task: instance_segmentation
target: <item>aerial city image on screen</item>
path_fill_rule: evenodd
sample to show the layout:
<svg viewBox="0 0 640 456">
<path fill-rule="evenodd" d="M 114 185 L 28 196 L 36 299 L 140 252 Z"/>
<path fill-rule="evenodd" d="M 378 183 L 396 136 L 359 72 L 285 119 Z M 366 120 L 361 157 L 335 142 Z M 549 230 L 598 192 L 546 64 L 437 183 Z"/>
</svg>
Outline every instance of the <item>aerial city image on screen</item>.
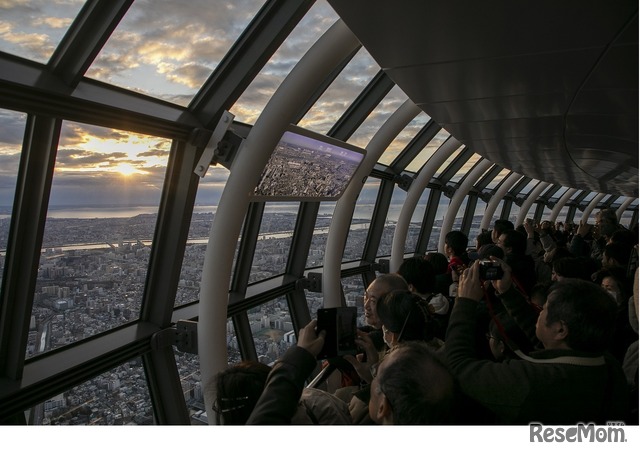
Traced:
<svg viewBox="0 0 640 456">
<path fill-rule="evenodd" d="M 264 170 L 254 193 L 258 197 L 289 198 L 336 199 L 341 195 L 364 157 L 362 153 L 292 132 L 287 131 L 280 140 Z"/>
</svg>

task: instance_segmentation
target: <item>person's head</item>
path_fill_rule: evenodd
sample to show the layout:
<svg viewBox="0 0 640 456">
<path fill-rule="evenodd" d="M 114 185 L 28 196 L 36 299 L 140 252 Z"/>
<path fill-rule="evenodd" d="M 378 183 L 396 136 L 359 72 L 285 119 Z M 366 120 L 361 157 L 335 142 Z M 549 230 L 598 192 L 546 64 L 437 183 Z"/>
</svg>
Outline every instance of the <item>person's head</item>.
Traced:
<svg viewBox="0 0 640 456">
<path fill-rule="evenodd" d="M 492 236 L 490 231 L 484 229 L 477 235 L 476 240 L 476 250 L 478 250 L 482 247 L 486 245 L 490 245 L 493 244 Z"/>
<path fill-rule="evenodd" d="M 514 230 L 514 225 L 511 221 L 504 219 L 499 219 L 494 222 L 493 228 L 491 232 L 492 234 L 492 238 L 493 242 L 497 244 L 499 238 L 501 234 L 509 230 Z"/>
<path fill-rule="evenodd" d="M 527 351 L 531 348 L 527 338 L 511 316 L 505 312 L 501 312 L 493 317 L 489 323 L 487 335 L 490 350 L 494 358 L 498 361 L 515 358 L 514 349 L 519 349 Z"/>
<path fill-rule="evenodd" d="M 442 362 L 438 360 L 424 342 L 413 341 L 401 344 L 384 358 L 378 366 L 371 387 L 371 395 L 369 403 L 369 417 L 378 424 L 420 425 L 427 424 L 453 424 L 457 390 L 454 378 Z"/>
<path fill-rule="evenodd" d="M 425 294 L 433 291 L 436 285 L 434 269 L 430 262 L 421 257 L 412 257 L 404 260 L 398 270 L 398 274 L 402 276 L 407 282 L 410 290 L 421 294 Z"/>
<path fill-rule="evenodd" d="M 601 269 L 595 276 L 594 282 L 602 286 L 602 288 L 609 292 L 619 305 L 626 304 L 629 297 L 631 295 L 630 284 L 626 274 L 626 268 L 620 267 L 610 267 L 612 268 Z"/>
<path fill-rule="evenodd" d="M 638 235 L 631 230 L 623 229 L 618 229 L 611 235 L 608 242 L 611 243 L 624 244 L 630 251 L 634 245 L 638 244 Z"/>
<path fill-rule="evenodd" d="M 268 375 L 271 371 L 271 367 L 255 361 L 242 361 L 217 374 L 214 379 L 216 396 L 214 402 L 213 407 L 218 423 L 228 425 L 245 425 L 264 389 Z"/>
<path fill-rule="evenodd" d="M 429 252 L 425 254 L 425 258 L 433 267 L 435 274 L 446 274 L 448 265 L 448 261 L 447 257 L 443 254 L 439 252 Z"/>
<path fill-rule="evenodd" d="M 540 308 L 542 308 L 547 298 L 549 290 L 553 282 L 537 282 L 532 288 L 530 294 L 530 301 L 535 305 Z"/>
<path fill-rule="evenodd" d="M 405 279 L 401 276 L 397 274 L 382 274 L 372 281 L 365 291 L 364 300 L 364 316 L 366 324 L 378 329 L 382 326 L 377 313 L 377 303 L 381 301 L 388 292 L 395 290 L 409 290 L 408 285 Z"/>
<path fill-rule="evenodd" d="M 631 246 L 620 243 L 609 243 L 603 248 L 602 259 L 602 265 L 604 268 L 621 267 L 627 267 L 628 264 L 631 257 Z"/>
<path fill-rule="evenodd" d="M 385 342 L 390 349 L 400 343 L 413 340 L 429 341 L 433 338 L 435 332 L 433 318 L 428 310 L 428 303 L 419 296 L 409 291 L 395 290 L 386 294 L 383 300 L 378 302 L 377 310 L 382 326 Z"/>
<path fill-rule="evenodd" d="M 482 260 L 490 259 L 491 256 L 498 257 L 496 258 L 503 259 L 504 257 L 504 251 L 497 245 L 493 244 L 489 244 L 481 247 L 478 252 L 478 258 Z"/>
<path fill-rule="evenodd" d="M 563 257 L 553 261 L 552 268 L 552 281 L 560 281 L 569 278 L 575 278 L 590 281 L 591 275 L 594 271 L 593 262 L 591 259 L 584 257 Z"/>
<path fill-rule="evenodd" d="M 459 257 L 465 255 L 468 244 L 468 238 L 463 232 L 459 231 L 451 231 L 446 234 L 445 239 L 445 252 L 448 257 L 454 256 Z"/>
<path fill-rule="evenodd" d="M 601 287 L 589 281 L 577 279 L 564 279 L 551 287 L 548 297 L 536 324 L 536 335 L 545 348 L 566 348 L 588 352 L 598 352 L 606 349 L 613 335 L 616 315 L 616 303 L 609 293 Z"/>
<path fill-rule="evenodd" d="M 527 242 L 527 236 L 521 233 L 516 230 L 507 230 L 499 236 L 498 242 L 497 244 L 504 250 L 505 254 L 517 255 L 520 256 L 525 254 L 526 250 Z"/>
<path fill-rule="evenodd" d="M 596 214 L 595 219 L 594 227 L 597 235 L 603 236 L 608 239 L 618 228 L 618 219 L 616 213 L 613 209 L 608 208 L 600 211 Z"/>
</svg>

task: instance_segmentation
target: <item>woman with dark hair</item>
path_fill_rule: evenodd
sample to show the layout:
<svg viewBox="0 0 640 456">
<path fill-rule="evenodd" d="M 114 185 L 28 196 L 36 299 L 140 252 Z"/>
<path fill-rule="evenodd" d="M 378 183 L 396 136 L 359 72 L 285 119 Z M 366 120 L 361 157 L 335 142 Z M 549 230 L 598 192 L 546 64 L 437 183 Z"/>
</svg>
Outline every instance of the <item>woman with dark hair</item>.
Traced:
<svg viewBox="0 0 640 456">
<path fill-rule="evenodd" d="M 384 340 L 391 349 L 400 343 L 412 340 L 424 341 L 434 349 L 440 349 L 445 343 L 435 336 L 437 325 L 432 315 L 429 311 L 427 302 L 419 296 L 408 291 L 397 290 L 387 294 L 382 302 L 378 304 L 378 315 L 383 324 Z"/>
<path fill-rule="evenodd" d="M 551 281 L 559 281 L 568 278 L 575 278 L 588 281 L 592 281 L 592 274 L 598 270 L 593 260 L 587 257 L 565 257 L 553 260 L 552 274 Z"/>
</svg>

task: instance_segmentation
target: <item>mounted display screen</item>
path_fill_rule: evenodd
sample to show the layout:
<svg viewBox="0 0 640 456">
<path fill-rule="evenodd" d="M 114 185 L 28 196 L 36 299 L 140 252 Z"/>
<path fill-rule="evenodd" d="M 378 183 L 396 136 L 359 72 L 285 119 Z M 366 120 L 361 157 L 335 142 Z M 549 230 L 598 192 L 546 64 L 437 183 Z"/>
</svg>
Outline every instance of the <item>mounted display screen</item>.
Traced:
<svg viewBox="0 0 640 456">
<path fill-rule="evenodd" d="M 345 190 L 365 156 L 365 150 L 341 141 L 290 124 L 276 146 L 251 196 L 252 200 L 265 201 L 327 201 L 338 200 Z"/>
</svg>

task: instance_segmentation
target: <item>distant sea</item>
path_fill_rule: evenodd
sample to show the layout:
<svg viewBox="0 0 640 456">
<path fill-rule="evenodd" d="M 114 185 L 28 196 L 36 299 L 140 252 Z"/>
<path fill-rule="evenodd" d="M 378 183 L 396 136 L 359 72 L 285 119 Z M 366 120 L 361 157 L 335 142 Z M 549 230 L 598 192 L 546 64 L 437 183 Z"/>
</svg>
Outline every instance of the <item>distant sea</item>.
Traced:
<svg viewBox="0 0 640 456">
<path fill-rule="evenodd" d="M 47 216 L 51 218 L 81 218 L 85 219 L 100 218 L 128 218 L 143 214 L 155 214 L 159 211 L 157 206 L 118 206 L 96 207 L 50 206 L 48 210 Z M 270 213 L 297 213 L 299 207 L 299 203 L 268 203 L 265 208 L 265 212 Z M 373 204 L 365 204 L 356 206 L 355 218 L 365 218 L 370 219 L 373 209 Z M 194 213 L 215 213 L 218 206 L 195 205 L 194 208 Z M 401 204 L 391 204 L 389 212 L 389 220 L 397 221 L 401 209 Z M 319 215 L 332 214 L 334 206 L 334 203 L 322 203 L 320 206 Z M 441 219 L 446 210 L 446 205 L 441 204 L 439 208 L 437 219 Z M 420 219 L 424 213 L 424 205 L 418 205 L 416 211 Z"/>
</svg>

